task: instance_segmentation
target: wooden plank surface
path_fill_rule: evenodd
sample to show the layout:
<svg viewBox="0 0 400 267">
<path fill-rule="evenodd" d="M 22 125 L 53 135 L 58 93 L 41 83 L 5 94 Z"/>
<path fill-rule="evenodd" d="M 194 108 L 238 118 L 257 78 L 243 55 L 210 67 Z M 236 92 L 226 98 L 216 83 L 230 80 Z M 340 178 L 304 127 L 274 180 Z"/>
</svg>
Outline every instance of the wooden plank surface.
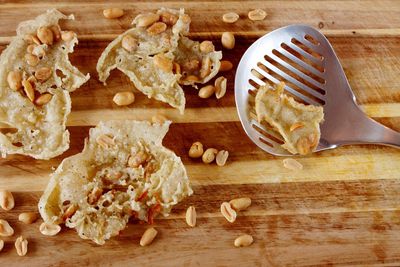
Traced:
<svg viewBox="0 0 400 267">
<path fill-rule="evenodd" d="M 244 51 L 259 36 L 278 27 L 294 23 L 304 23 L 321 29 L 328 37 L 340 59 L 358 102 L 367 114 L 394 130 L 400 130 L 400 1 L 192 1 L 182 2 L 110 1 L 106 3 L 93 1 L 0 1 L 0 52 L 4 49 L 12 37 L 19 22 L 33 17 L 51 7 L 59 8 L 63 13 L 75 13 L 76 21 L 64 23 L 63 27 L 77 32 L 80 42 L 70 60 L 83 72 L 90 72 L 92 78 L 72 95 L 73 111 L 69 118 L 68 127 L 71 133 L 71 148 L 61 156 L 48 161 L 39 161 L 21 156 L 12 156 L 0 160 L 0 189 L 8 189 L 15 192 L 16 208 L 9 212 L 0 211 L 0 218 L 8 219 L 16 231 L 14 237 L 4 238 L 6 245 L 0 255 L 0 266 L 107 266 L 111 265 L 188 266 L 302 266 L 343 265 L 400 266 L 400 151 L 393 148 L 372 145 L 348 146 L 299 158 L 305 169 L 298 172 L 288 171 L 281 165 L 282 158 L 272 156 L 258 149 L 246 136 L 237 117 L 233 91 L 234 71 L 224 74 L 228 79 L 228 92 L 223 99 L 199 99 L 194 89 L 185 88 L 187 103 L 184 117 L 168 106 L 137 93 L 135 105 L 123 108 L 114 106 L 111 98 L 116 92 L 134 88 L 128 79 L 118 71 L 113 71 L 106 88 L 98 81 L 95 67 L 98 57 L 111 39 L 128 28 L 133 17 L 138 13 L 163 7 L 185 7 L 192 18 L 191 36 L 197 40 L 212 39 L 218 49 L 222 31 L 231 31 L 237 34 L 237 45 L 233 51 L 223 50 L 224 58 L 230 60 L 236 65 Z M 19 212 L 36 210 L 37 201 L 47 183 L 49 174 L 64 158 L 80 151 L 89 128 L 102 119 L 148 119 L 159 112 L 175 121 L 163 143 L 179 155 L 187 168 L 195 193 L 176 207 L 170 217 L 156 219 L 155 226 L 161 232 L 154 244 L 144 249 L 137 243 L 146 226 L 132 222 L 120 236 L 109 241 L 103 246 L 97 246 L 93 242 L 81 240 L 73 230 L 65 229 L 55 237 L 44 237 L 38 232 L 39 221 L 32 225 L 24 225 L 17 221 Z M 199 140 L 207 146 L 231 151 L 229 161 L 225 167 L 207 166 L 188 157 L 187 151 L 193 141 Z M 219 203 L 240 196 L 250 196 L 254 203 L 249 210 L 241 213 L 235 223 L 229 224 L 219 213 Z M 111 21 L 103 18 L 100 11 L 107 6 L 121 6 L 128 12 L 123 18 Z M 29 239 L 29 253 L 24 257 L 18 257 L 13 246 L 14 239 L 21 234 Z M 250 248 L 233 248 L 233 240 L 241 233 L 251 233 L 256 241 Z M 195 205 L 198 212 L 198 226 L 192 229 L 185 224 L 184 213 L 188 205 Z M 261 7 L 267 11 L 268 17 L 263 22 L 251 22 L 245 17 L 248 10 Z M 234 25 L 224 24 L 219 17 L 226 11 L 237 11 L 242 18 Z"/>
</svg>

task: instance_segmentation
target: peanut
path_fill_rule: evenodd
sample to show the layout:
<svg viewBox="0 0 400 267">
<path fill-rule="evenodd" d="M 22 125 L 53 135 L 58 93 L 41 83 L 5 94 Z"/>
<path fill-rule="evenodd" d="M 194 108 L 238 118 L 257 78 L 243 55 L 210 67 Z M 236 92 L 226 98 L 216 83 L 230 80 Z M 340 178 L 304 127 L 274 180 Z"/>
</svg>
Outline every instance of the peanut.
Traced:
<svg viewBox="0 0 400 267">
<path fill-rule="evenodd" d="M 158 233 L 156 229 L 152 227 L 153 228 L 148 228 L 144 233 L 141 238 L 140 243 L 141 246 L 146 246 L 151 244 L 155 238 L 157 234 Z"/>
<path fill-rule="evenodd" d="M 34 102 L 35 97 L 35 93 L 32 85 L 29 80 L 26 80 L 22 81 L 22 86 L 23 84 L 24 91 L 27 97 L 33 102 Z"/>
<path fill-rule="evenodd" d="M 189 157 L 194 158 L 198 158 L 202 156 L 204 151 L 203 148 L 203 146 L 201 142 L 194 142 L 191 146 L 189 150 Z"/>
<path fill-rule="evenodd" d="M 74 215 L 78 208 L 78 206 L 74 204 L 70 204 L 72 205 L 69 205 L 67 209 L 64 212 L 62 217 L 63 221 L 67 221 L 66 220 Z"/>
<path fill-rule="evenodd" d="M 202 63 L 200 71 L 200 76 L 201 78 L 205 78 L 207 76 L 211 73 L 211 67 L 212 63 L 210 57 L 207 56 L 202 59 Z"/>
<path fill-rule="evenodd" d="M 200 43 L 199 48 L 202 53 L 209 53 L 214 51 L 215 49 L 214 45 L 213 45 L 212 41 L 204 41 Z"/>
<path fill-rule="evenodd" d="M 248 12 L 248 18 L 253 21 L 257 21 L 264 20 L 267 15 L 267 14 L 264 10 L 260 9 L 254 9 L 256 10 L 252 10 Z"/>
<path fill-rule="evenodd" d="M 26 54 L 25 57 L 26 62 L 27 60 L 28 65 L 33 66 L 34 66 L 38 65 L 39 61 L 39 58 L 36 56 L 32 54 Z"/>
<path fill-rule="evenodd" d="M 0 253 L 4 247 L 4 241 L 2 240 L 0 240 Z"/>
<path fill-rule="evenodd" d="M 142 151 L 140 151 L 135 155 L 131 155 L 128 160 L 128 166 L 132 167 L 133 168 L 137 168 L 142 165 L 147 161 L 149 160 L 149 156 L 146 152 Z"/>
<path fill-rule="evenodd" d="M 192 72 L 199 69 L 200 62 L 198 61 L 200 60 L 195 59 L 191 59 L 187 61 L 186 61 L 182 64 L 182 68 L 183 70 L 188 72 Z"/>
<path fill-rule="evenodd" d="M 228 32 L 224 32 L 221 37 L 221 42 L 224 48 L 229 49 L 233 49 L 235 45 L 235 38 L 233 34 L 234 33 Z"/>
<path fill-rule="evenodd" d="M 250 246 L 253 242 L 254 241 L 252 236 L 247 234 L 242 234 L 244 235 L 241 235 L 235 239 L 234 244 L 235 247 L 245 247 Z"/>
<path fill-rule="evenodd" d="M 224 166 L 228 158 L 229 154 L 229 152 L 225 150 L 222 150 L 218 152 L 216 158 L 216 162 L 218 166 Z"/>
<path fill-rule="evenodd" d="M 102 148 L 107 149 L 111 146 L 115 145 L 115 142 L 113 138 L 108 135 L 104 134 L 99 136 L 96 139 L 97 144 L 101 146 Z"/>
<path fill-rule="evenodd" d="M 28 34 L 24 36 L 24 40 L 29 44 L 33 44 L 34 42 L 34 44 L 41 45 L 41 43 L 39 39 L 35 36 L 31 34 Z"/>
<path fill-rule="evenodd" d="M 222 72 L 229 71 L 233 68 L 233 64 L 229 61 L 227 60 L 223 60 L 219 63 L 221 63 L 220 66 L 219 71 Z"/>
<path fill-rule="evenodd" d="M 37 220 L 38 218 L 38 213 L 36 212 L 25 212 L 20 214 L 19 215 L 18 220 L 26 224 L 31 224 Z"/>
<path fill-rule="evenodd" d="M 132 104 L 135 100 L 135 96 L 133 92 L 129 91 L 124 91 L 126 92 L 119 92 L 114 95 L 113 100 L 116 105 L 120 106 L 124 106 Z"/>
<path fill-rule="evenodd" d="M 133 52 L 133 51 L 137 50 L 139 44 L 137 39 L 130 35 L 125 35 L 127 36 L 124 36 L 121 42 L 122 47 L 129 52 Z"/>
<path fill-rule="evenodd" d="M 53 43 L 54 38 L 52 30 L 49 28 L 44 26 L 37 28 L 37 36 L 41 43 L 49 45 L 52 45 Z"/>
<path fill-rule="evenodd" d="M 208 85 L 206 86 L 205 86 L 200 89 L 198 94 L 200 98 L 209 98 L 215 91 L 215 87 L 212 85 Z"/>
<path fill-rule="evenodd" d="M 187 76 L 183 79 L 185 82 L 192 83 L 198 82 L 200 80 L 199 77 L 198 77 L 194 75 L 189 75 Z"/>
<path fill-rule="evenodd" d="M 108 8 L 103 10 L 103 16 L 108 19 L 113 19 L 118 18 L 124 15 L 124 10 L 119 8 Z"/>
<path fill-rule="evenodd" d="M 181 74 L 181 68 L 179 64 L 175 62 L 173 62 L 173 72 L 176 74 Z"/>
<path fill-rule="evenodd" d="M 61 34 L 61 39 L 66 42 L 68 42 L 72 40 L 75 36 L 75 33 L 72 31 L 63 31 Z"/>
<path fill-rule="evenodd" d="M 15 204 L 14 198 L 11 192 L 6 190 L 2 190 L 1 192 L 0 190 L 0 204 L 1 208 L 7 211 L 8 211 L 14 208 Z"/>
<path fill-rule="evenodd" d="M 239 19 L 239 15 L 237 13 L 233 12 L 230 12 L 223 14 L 222 18 L 223 22 L 228 23 L 234 23 Z"/>
<path fill-rule="evenodd" d="M 54 41 L 56 41 L 56 42 L 60 40 L 61 38 L 61 34 L 60 29 L 58 25 L 52 25 L 51 27 L 50 25 L 50 29 L 52 32 L 54 37 Z"/>
<path fill-rule="evenodd" d="M 32 44 L 28 45 L 26 51 L 28 52 L 26 53 L 32 54 L 34 49 L 35 49 L 36 45 L 37 44 Z"/>
<path fill-rule="evenodd" d="M 297 129 L 299 129 L 305 126 L 304 125 L 302 122 L 297 122 L 295 123 L 290 126 L 290 132 L 292 132 L 296 130 Z"/>
<path fill-rule="evenodd" d="M 233 223 L 236 219 L 237 214 L 235 210 L 232 209 L 231 205 L 227 202 L 223 202 L 220 207 L 221 213 L 225 218 L 228 222 Z"/>
<path fill-rule="evenodd" d="M 163 115 L 159 114 L 155 114 L 157 115 L 152 116 L 151 120 L 153 124 L 154 123 L 162 124 L 168 119 Z"/>
<path fill-rule="evenodd" d="M 18 255 L 21 256 L 25 256 L 27 254 L 28 246 L 28 240 L 21 236 L 17 238 L 15 242 L 15 247 Z"/>
<path fill-rule="evenodd" d="M 155 35 L 159 34 L 163 32 L 167 29 L 167 25 L 165 23 L 161 22 L 156 22 L 150 26 L 146 31 L 151 35 Z"/>
<path fill-rule="evenodd" d="M 217 99 L 219 99 L 223 97 L 226 93 L 227 83 L 227 79 L 225 77 L 221 76 L 222 77 L 218 77 L 215 81 L 215 94 Z"/>
<path fill-rule="evenodd" d="M 41 46 L 38 46 L 34 47 L 34 48 L 31 54 L 37 57 L 38 57 L 39 60 L 43 58 L 46 54 L 46 53 L 45 49 Z"/>
<path fill-rule="evenodd" d="M 229 202 L 231 206 L 234 210 L 239 211 L 247 209 L 251 204 L 251 199 L 247 197 L 242 197 L 244 198 L 239 198 L 233 199 Z"/>
<path fill-rule="evenodd" d="M 46 81 L 47 80 L 51 77 L 52 71 L 50 68 L 46 67 L 40 67 L 35 73 L 35 75 L 36 79 L 42 82 Z"/>
<path fill-rule="evenodd" d="M 202 156 L 202 161 L 207 164 L 208 164 L 214 161 L 215 157 L 218 152 L 218 150 L 214 148 L 208 148 L 204 153 Z"/>
<path fill-rule="evenodd" d="M 283 166 L 288 169 L 296 171 L 294 170 L 301 170 L 303 169 L 303 165 L 299 162 L 294 159 L 290 158 L 288 158 L 283 160 Z"/>
<path fill-rule="evenodd" d="M 58 234 L 61 230 L 61 226 L 57 224 L 53 224 L 44 222 L 40 225 L 39 229 L 42 234 L 48 236 L 53 236 Z"/>
<path fill-rule="evenodd" d="M 153 62 L 156 68 L 158 68 L 164 71 L 165 72 L 172 72 L 173 67 L 173 63 L 171 59 L 162 54 L 158 54 L 153 57 Z"/>
<path fill-rule="evenodd" d="M 0 219 L 0 236 L 7 237 L 12 236 L 14 234 L 14 230 L 6 220 Z"/>
<path fill-rule="evenodd" d="M 22 76 L 21 72 L 17 71 L 10 71 L 7 76 L 7 80 L 9 87 L 13 90 L 19 90 L 22 86 Z"/>
<path fill-rule="evenodd" d="M 49 93 L 43 93 L 45 94 L 41 94 L 35 101 L 35 104 L 39 106 L 41 106 L 47 104 L 52 99 L 52 95 Z"/>
<path fill-rule="evenodd" d="M 186 221 L 189 226 L 194 227 L 196 226 L 196 210 L 194 206 L 190 206 L 190 208 L 189 206 L 186 212 Z"/>
<path fill-rule="evenodd" d="M 170 26 L 174 26 L 178 19 L 178 17 L 177 16 L 169 12 L 165 11 L 164 11 L 160 13 L 160 21 Z"/>
<path fill-rule="evenodd" d="M 135 19 L 137 28 L 138 27 L 146 27 L 151 25 L 156 22 L 160 19 L 160 16 L 157 14 L 152 13 L 148 13 L 146 14 L 142 14 L 138 15 Z"/>
<path fill-rule="evenodd" d="M 98 201 L 102 194 L 103 190 L 101 188 L 97 187 L 93 188 L 93 189 L 88 196 L 87 200 L 89 204 L 93 205 L 94 204 Z"/>
</svg>

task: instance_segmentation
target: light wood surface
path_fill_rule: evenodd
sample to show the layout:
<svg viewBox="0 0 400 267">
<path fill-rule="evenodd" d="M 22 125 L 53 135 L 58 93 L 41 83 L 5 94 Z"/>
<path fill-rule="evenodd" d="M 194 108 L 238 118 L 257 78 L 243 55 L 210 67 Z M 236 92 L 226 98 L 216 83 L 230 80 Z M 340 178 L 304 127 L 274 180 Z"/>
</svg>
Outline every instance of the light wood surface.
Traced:
<svg viewBox="0 0 400 267">
<path fill-rule="evenodd" d="M 0 253 L 0 266 L 276 266 L 310 266 L 337 265 L 400 266 L 400 151 L 394 148 L 370 145 L 348 146 L 299 158 L 305 170 L 294 172 L 283 168 L 282 159 L 265 153 L 252 144 L 243 131 L 237 117 L 233 91 L 234 71 L 224 74 L 228 79 L 228 92 L 221 100 L 198 98 L 196 89 L 186 88 L 187 104 L 184 117 L 168 106 L 137 93 L 135 104 L 126 108 L 116 107 L 111 98 L 117 92 L 134 88 L 127 78 L 118 71 L 113 71 L 106 88 L 98 81 L 95 66 L 99 56 L 110 40 L 128 28 L 133 17 L 138 13 L 164 7 L 184 7 L 192 17 L 191 36 L 198 40 L 210 39 L 220 48 L 219 37 L 223 31 L 233 31 L 237 37 L 237 45 L 233 51 L 223 50 L 224 58 L 232 61 L 236 67 L 242 54 L 257 37 L 278 27 L 294 23 L 304 23 L 321 29 L 331 42 L 340 60 L 359 103 L 367 114 L 394 130 L 400 131 L 400 1 L 395 1 L 189 1 L 185 2 L 169 1 L 109 1 L 105 3 L 97 1 L 0 1 L 0 52 L 4 49 L 12 37 L 19 22 L 34 17 L 52 6 L 67 14 L 74 13 L 77 20 L 64 23 L 63 28 L 77 31 L 80 42 L 70 60 L 81 70 L 92 74 L 89 82 L 72 94 L 73 110 L 68 122 L 71 138 L 71 148 L 61 156 L 48 161 L 39 161 L 21 156 L 12 156 L 0 160 L 0 189 L 13 190 L 17 206 L 10 212 L 0 211 L 0 218 L 8 220 L 15 230 L 14 236 L 5 238 L 5 247 Z M 24 225 L 17 220 L 20 212 L 36 210 L 38 200 L 47 183 L 49 174 L 64 158 L 80 151 L 89 128 L 102 119 L 148 119 L 155 114 L 163 114 L 174 121 L 163 143 L 179 155 L 187 168 L 195 194 L 175 207 L 170 217 L 155 219 L 155 226 L 160 233 L 153 245 L 144 248 L 139 246 L 139 240 L 147 225 L 130 223 L 128 228 L 102 246 L 83 240 L 71 229 L 65 229 L 56 237 L 44 237 L 38 230 L 40 220 L 32 225 Z M 193 141 L 202 141 L 205 146 L 229 150 L 230 156 L 226 167 L 209 166 L 187 157 L 187 151 Z M 246 211 L 241 213 L 235 223 L 229 224 L 219 213 L 220 202 L 247 195 L 253 199 L 253 205 Z M 102 17 L 102 9 L 109 6 L 123 7 L 127 14 L 119 20 L 107 20 Z M 233 241 L 240 233 L 248 233 L 254 236 L 255 244 L 246 248 L 234 248 Z M 184 219 L 185 210 L 190 205 L 196 205 L 199 226 L 192 228 L 187 226 Z M 245 15 L 251 8 L 264 8 L 269 15 L 263 22 L 250 22 Z M 29 240 L 28 254 L 24 257 L 18 257 L 13 243 L 20 234 Z M 226 24 L 221 21 L 222 13 L 235 10 L 242 17 L 235 25 Z"/>
</svg>

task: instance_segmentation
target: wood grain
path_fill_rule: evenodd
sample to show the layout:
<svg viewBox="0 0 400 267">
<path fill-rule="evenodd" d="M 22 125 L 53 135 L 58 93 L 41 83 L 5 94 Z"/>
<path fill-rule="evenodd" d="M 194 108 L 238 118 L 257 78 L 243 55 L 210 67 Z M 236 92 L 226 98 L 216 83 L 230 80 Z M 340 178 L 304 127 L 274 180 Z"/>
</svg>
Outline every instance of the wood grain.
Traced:
<svg viewBox="0 0 400 267">
<path fill-rule="evenodd" d="M 304 170 L 295 172 L 283 168 L 282 159 L 259 150 L 246 136 L 237 117 L 233 90 L 235 70 L 223 74 L 228 80 L 228 91 L 223 99 L 200 99 L 193 88 L 185 88 L 187 103 L 184 117 L 165 104 L 152 100 L 137 92 L 135 104 L 122 108 L 114 105 L 111 98 L 117 91 L 136 90 L 126 77 L 117 71 L 113 71 L 105 86 L 98 81 L 95 66 L 98 58 L 110 40 L 128 28 L 133 17 L 139 13 L 153 10 L 159 7 L 184 7 L 192 18 L 191 37 L 198 40 L 211 39 L 220 50 L 219 38 L 223 31 L 235 32 L 237 43 L 235 49 L 230 51 L 223 50 L 223 57 L 237 65 L 241 56 L 250 44 L 266 32 L 293 23 L 304 23 L 318 28 L 328 36 L 342 64 L 358 102 L 368 115 L 392 129 L 400 132 L 400 1 L 394 1 L 185 1 L 109 1 L 105 3 L 97 0 L 81 1 L 0 1 L 0 52 L 4 49 L 14 34 L 18 23 L 53 7 L 67 14 L 74 13 L 77 20 L 63 23 L 63 28 L 77 31 L 80 42 L 70 60 L 82 71 L 91 73 L 92 79 L 72 94 L 73 110 L 68 121 L 68 128 L 71 134 L 71 147 L 63 155 L 48 161 L 39 161 L 21 156 L 11 156 L 0 160 L 0 189 L 13 190 L 17 206 L 10 212 L 0 211 L 0 218 L 8 220 L 16 231 L 14 237 L 4 238 L 6 245 L 0 255 L 1 266 L 122 266 L 337 266 L 400 266 L 400 152 L 394 148 L 371 145 L 347 146 L 297 159 L 304 165 Z M 89 128 L 100 120 L 117 119 L 148 119 L 155 114 L 163 114 L 174 121 L 163 143 L 183 159 L 193 186 L 194 195 L 178 205 L 169 218 L 158 218 L 154 224 L 160 234 L 151 246 L 143 248 L 138 245 L 141 234 L 149 226 L 131 222 L 126 230 L 102 246 L 80 239 L 73 230 L 65 229 L 55 237 L 43 237 L 38 230 L 40 220 L 32 225 L 24 225 L 18 221 L 18 214 L 25 211 L 35 211 L 37 203 L 52 171 L 64 158 L 81 151 Z M 230 155 L 227 166 L 205 165 L 186 156 L 191 143 L 199 140 L 207 147 L 229 150 Z M 218 213 L 221 202 L 247 195 L 254 201 L 249 210 L 240 213 L 237 221 L 231 225 Z M 100 13 L 107 6 L 123 7 L 127 13 L 120 20 L 105 20 Z M 233 241 L 241 232 L 254 235 L 255 242 L 251 247 L 237 249 L 233 245 Z M 189 205 L 195 205 L 198 213 L 198 226 L 190 229 L 184 221 L 184 212 Z M 25 257 L 17 256 L 13 243 L 20 234 L 29 239 L 29 251 Z M 250 22 L 245 15 L 251 8 L 264 8 L 269 15 L 263 22 Z M 242 18 L 232 25 L 221 22 L 221 15 L 228 11 L 237 11 Z"/>
</svg>

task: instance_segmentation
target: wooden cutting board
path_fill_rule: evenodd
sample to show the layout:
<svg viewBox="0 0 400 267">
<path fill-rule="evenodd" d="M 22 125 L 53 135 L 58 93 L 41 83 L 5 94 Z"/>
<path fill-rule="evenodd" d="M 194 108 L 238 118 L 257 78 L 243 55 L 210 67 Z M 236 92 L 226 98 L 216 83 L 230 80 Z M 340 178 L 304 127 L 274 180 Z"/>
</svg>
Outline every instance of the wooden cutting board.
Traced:
<svg viewBox="0 0 400 267">
<path fill-rule="evenodd" d="M 319 28 L 328 37 L 339 57 L 359 104 L 372 118 L 400 132 L 400 1 L 389 1 L 189 1 L 180 3 L 169 1 L 123 1 L 105 4 L 100 1 L 0 1 L 0 52 L 5 48 L 20 21 L 32 18 L 50 8 L 57 8 L 66 14 L 74 13 L 76 21 L 63 23 L 62 28 L 77 31 L 80 41 L 70 59 L 83 73 L 90 72 L 92 78 L 82 87 L 72 94 L 73 108 L 68 124 L 71 135 L 71 148 L 61 156 L 48 161 L 35 160 L 21 156 L 11 156 L 0 160 L 0 189 L 9 189 L 15 194 L 16 206 L 11 212 L 0 211 L 0 218 L 8 220 L 15 230 L 14 237 L 4 238 L 6 245 L 0 253 L 0 266 L 106 266 L 110 265 L 141 266 L 279 266 L 356 265 L 391 266 L 400 265 L 400 149 L 370 145 L 348 146 L 299 158 L 305 170 L 293 172 L 282 167 L 282 158 L 269 155 L 252 144 L 242 129 L 236 113 L 233 89 L 234 71 L 224 74 L 228 79 L 228 92 L 223 99 L 200 99 L 194 89 L 186 88 L 187 105 L 184 117 L 168 106 L 136 93 L 136 103 L 126 108 L 116 107 L 111 100 L 115 92 L 133 89 L 133 85 L 118 71 L 113 71 L 106 88 L 98 82 L 95 68 L 98 57 L 109 42 L 128 28 L 133 17 L 140 12 L 152 11 L 160 7 L 184 7 L 192 18 L 191 37 L 200 40 L 211 39 L 220 50 L 219 39 L 223 31 L 233 31 L 237 37 L 236 48 L 230 51 L 223 50 L 224 58 L 232 61 L 236 67 L 245 49 L 260 36 L 273 29 L 293 23 L 303 23 Z M 158 112 L 175 121 L 163 143 L 180 156 L 187 168 L 195 194 L 176 207 L 170 217 L 156 219 L 155 226 L 159 231 L 156 241 L 149 247 L 140 247 L 138 242 L 147 225 L 129 224 L 128 228 L 102 246 L 80 239 L 74 230 L 65 229 L 55 237 L 44 237 L 38 230 L 41 220 L 30 226 L 18 222 L 18 213 L 36 210 L 38 200 L 47 183 L 52 168 L 58 166 L 62 159 L 81 151 L 88 129 L 102 119 L 148 119 Z M 188 158 L 187 151 L 192 142 L 199 140 L 206 146 L 231 151 L 226 167 L 209 166 Z M 248 195 L 253 201 L 251 208 L 241 213 L 235 223 L 229 224 L 219 213 L 220 202 Z M 108 6 L 123 7 L 127 14 L 119 20 L 107 20 L 102 17 L 102 10 Z M 185 209 L 190 205 L 195 205 L 198 213 L 198 226 L 194 228 L 187 227 L 184 218 Z M 245 248 L 235 248 L 232 241 L 241 233 L 252 234 L 255 240 L 252 246 Z M 14 246 L 15 239 L 22 234 L 29 242 L 28 254 L 24 257 L 17 256 Z M 269 16 L 262 22 L 251 22 L 245 14 L 252 8 L 264 8 Z M 221 22 L 221 15 L 229 11 L 240 13 L 241 19 L 233 25 Z"/>
</svg>

